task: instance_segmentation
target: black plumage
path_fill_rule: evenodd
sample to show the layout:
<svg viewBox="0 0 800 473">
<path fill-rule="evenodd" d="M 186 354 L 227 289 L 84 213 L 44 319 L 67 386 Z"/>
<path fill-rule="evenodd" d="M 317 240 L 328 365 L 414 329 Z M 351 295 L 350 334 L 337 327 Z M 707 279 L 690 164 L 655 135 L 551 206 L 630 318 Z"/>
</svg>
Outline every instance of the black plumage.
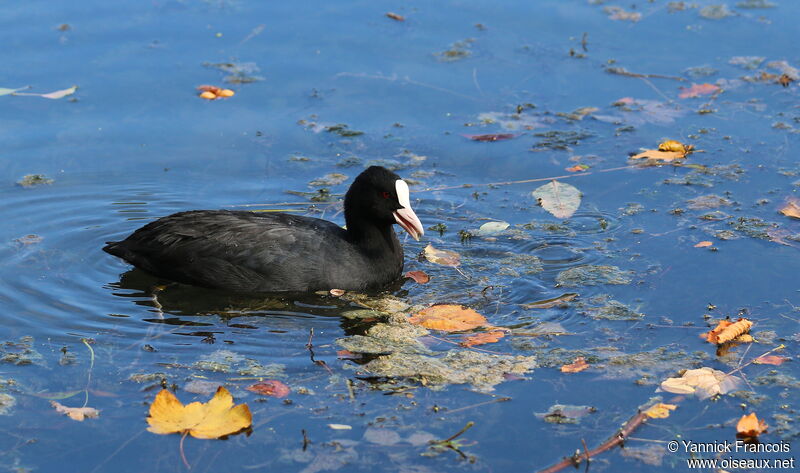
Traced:
<svg viewBox="0 0 800 473">
<path fill-rule="evenodd" d="M 397 175 L 381 167 L 373 166 L 361 173 L 354 181 L 345 197 L 344 210 L 347 229 L 325 220 L 282 213 L 260 213 L 243 211 L 201 210 L 182 212 L 158 219 L 142 227 L 121 242 L 111 242 L 102 249 L 154 275 L 187 284 L 240 292 L 314 291 L 331 289 L 364 290 L 383 286 L 399 278 L 403 268 L 403 250 L 391 225 L 398 223 L 416 239 L 423 233 L 421 224 L 410 207 L 407 186 Z"/>
</svg>

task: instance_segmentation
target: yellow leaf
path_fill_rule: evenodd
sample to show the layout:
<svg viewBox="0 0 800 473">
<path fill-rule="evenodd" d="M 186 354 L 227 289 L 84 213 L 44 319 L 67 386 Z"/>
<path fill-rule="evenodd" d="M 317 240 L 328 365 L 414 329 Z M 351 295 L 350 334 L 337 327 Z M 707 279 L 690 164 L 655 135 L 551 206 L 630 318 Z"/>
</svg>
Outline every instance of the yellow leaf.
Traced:
<svg viewBox="0 0 800 473">
<path fill-rule="evenodd" d="M 682 151 L 671 151 L 651 150 L 647 150 L 643 152 L 633 156 L 631 156 L 631 159 L 648 159 L 661 161 L 666 162 L 670 162 L 675 160 L 682 159 L 686 157 L 686 153 Z"/>
<path fill-rule="evenodd" d="M 658 403 L 649 408 L 645 413 L 648 417 L 653 418 L 668 418 L 671 411 L 676 409 L 678 406 L 671 404 Z"/>
<path fill-rule="evenodd" d="M 696 248 L 700 248 L 713 246 L 713 242 L 709 241 L 702 241 L 693 246 Z"/>
<path fill-rule="evenodd" d="M 165 389 L 159 392 L 150 408 L 148 420 L 148 430 L 156 434 L 187 433 L 196 438 L 212 439 L 235 433 L 250 426 L 252 422 L 252 416 L 246 403 L 234 406 L 232 395 L 221 385 L 212 399 L 206 403 L 194 402 L 184 406 L 171 392 Z"/>
<path fill-rule="evenodd" d="M 487 320 L 483 316 L 472 309 L 459 305 L 454 305 L 442 304 L 432 306 L 421 311 L 413 315 L 409 318 L 409 322 L 431 329 L 452 332 L 470 330 L 484 326 L 489 326 Z"/>
<path fill-rule="evenodd" d="M 466 338 L 460 345 L 465 347 L 469 347 L 491 343 L 495 343 L 501 339 L 506 335 L 505 331 L 499 330 L 494 330 L 496 331 L 483 332 L 472 335 Z"/>
<path fill-rule="evenodd" d="M 674 140 L 667 140 L 659 144 L 658 149 L 661 151 L 665 151 L 686 152 L 686 145 L 678 141 Z"/>
</svg>

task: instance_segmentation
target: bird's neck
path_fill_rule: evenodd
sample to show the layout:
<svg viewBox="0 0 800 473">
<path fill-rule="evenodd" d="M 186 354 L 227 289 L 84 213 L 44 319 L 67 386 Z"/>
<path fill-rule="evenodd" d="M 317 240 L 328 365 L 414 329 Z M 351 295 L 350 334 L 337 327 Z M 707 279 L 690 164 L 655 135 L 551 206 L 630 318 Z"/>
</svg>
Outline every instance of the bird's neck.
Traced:
<svg viewBox="0 0 800 473">
<path fill-rule="evenodd" d="M 389 254 L 394 255 L 401 253 L 401 247 L 398 239 L 391 224 L 359 221 L 347 221 L 347 231 L 349 239 L 366 253 L 371 256 L 385 255 Z"/>
</svg>

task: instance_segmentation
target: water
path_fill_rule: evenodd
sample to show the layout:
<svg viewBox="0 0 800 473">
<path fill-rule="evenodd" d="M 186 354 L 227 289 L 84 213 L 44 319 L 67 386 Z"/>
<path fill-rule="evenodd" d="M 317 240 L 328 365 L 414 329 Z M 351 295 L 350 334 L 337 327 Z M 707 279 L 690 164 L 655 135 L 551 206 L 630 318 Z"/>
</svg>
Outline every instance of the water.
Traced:
<svg viewBox="0 0 800 473">
<path fill-rule="evenodd" d="M 528 471 L 542 468 L 581 448 L 600 444 L 654 395 L 657 384 L 682 369 L 709 366 L 726 372 L 783 343 L 782 357 L 796 356 L 800 300 L 796 279 L 800 265 L 797 221 L 776 213 L 787 197 L 797 196 L 798 86 L 740 81 L 780 59 L 798 68 L 796 27 L 800 5 L 786 1 L 771 9 L 728 8 L 736 15 L 714 21 L 700 16 L 698 8 L 670 12 L 665 2 L 634 2 L 640 22 L 610 20 L 600 6 L 578 1 L 425 4 L 219 1 L 95 2 L 72 3 L 37 1 L 3 6 L 3 87 L 33 86 L 28 92 L 44 93 L 79 85 L 76 95 L 60 99 L 1 96 L 0 274 L 1 340 L 30 346 L 33 365 L 2 364 L 0 378 L 16 404 L 0 417 L 0 464 L 7 470 L 163 471 L 183 470 L 178 437 L 145 432 L 147 405 L 160 387 L 158 378 L 140 383 L 129 380 L 134 374 L 162 372 L 184 402 L 208 399 L 182 389 L 195 378 L 223 383 L 254 412 L 253 433 L 218 441 L 187 440 L 183 450 L 194 471 Z M 429 230 L 421 243 L 404 238 L 408 270 L 424 270 L 433 278 L 427 286 L 407 282 L 394 293 L 409 304 L 458 303 L 475 307 L 495 324 L 518 332 L 484 349 L 504 354 L 537 356 L 541 365 L 523 379 L 510 379 L 487 394 L 462 385 L 437 390 L 423 387 L 391 395 L 373 386 L 352 361 L 337 358 L 335 339 L 364 332 L 369 325 L 340 317 L 351 305 L 328 296 L 243 297 L 173 286 L 152 295 L 157 280 L 100 251 L 105 241 L 120 239 L 149 220 L 178 211 L 199 208 L 287 208 L 343 222 L 339 206 L 308 202 L 284 191 L 312 191 L 307 182 L 336 171 L 352 177 L 376 160 L 393 160 L 412 185 L 415 209 L 426 227 L 442 222 L 449 229 L 442 235 Z M 763 442 L 797 441 L 798 369 L 791 361 L 780 366 L 750 365 L 743 371 L 756 394 L 709 401 L 686 399 L 672 416 L 640 428 L 626 444 L 626 452 L 663 444 L 679 435 L 696 442 L 734 440 L 733 422 L 753 410 L 771 426 Z M 667 138 L 678 139 L 704 152 L 691 155 L 687 163 L 739 167 L 695 176 L 708 186 L 666 184 L 691 174 L 687 167 L 630 168 L 563 179 L 582 191 L 581 210 L 564 223 L 539 208 L 529 192 L 546 182 L 485 185 L 566 175 L 565 168 L 583 162 L 594 171 L 626 166 L 628 154 Z M 253 376 L 197 370 L 192 364 L 220 350 L 231 350 L 241 365 L 283 366 L 274 376 L 292 387 L 291 404 L 246 392 Z M 758 342 L 719 358 L 697 335 L 708 328 L 704 317 L 749 316 Z M 583 264 L 616 266 L 630 273 L 631 285 L 556 287 L 558 273 Z M 602 455 L 592 470 L 684 471 L 687 454 L 654 450 L 655 465 L 611 451 Z M 256 63 L 258 82 L 227 85 L 237 92 L 232 99 L 207 102 L 196 97 L 195 86 L 222 83 L 227 74 L 204 63 Z M 470 422 L 464 461 L 453 451 L 429 459 L 426 443 L 409 440 L 414 433 L 444 439 Z M 552 425 L 535 416 L 556 404 L 588 405 L 598 409 L 575 424 Z M 712 222 L 697 218 L 710 210 L 690 210 L 686 200 L 710 194 L 728 198 L 727 220 Z M 641 320 L 610 320 L 590 317 L 603 294 L 646 316 Z M 417 259 L 427 243 L 462 254 L 462 273 Z M 101 417 L 78 423 L 56 413 L 47 403 L 52 397 L 69 406 L 82 406 L 88 384 L 88 405 L 101 410 Z M 726 90 L 716 98 L 678 99 L 678 92 L 692 83 L 716 82 Z M 758 238 L 728 223 L 758 217 L 786 244 Z M 513 229 L 492 239 L 458 237 L 490 220 L 507 220 Z M 570 308 L 526 309 L 521 305 L 569 292 L 581 294 Z M 625 96 L 668 106 L 625 115 L 611 104 Z M 593 368 L 567 376 L 556 369 L 580 354 L 589 355 Z M 579 132 L 565 151 L 535 133 Z M 516 133 L 515 139 L 491 143 L 472 142 L 461 134 Z M 32 172 L 54 179 L 53 184 L 24 189 L 14 183 Z M 754 71 L 728 63 L 735 56 L 764 56 L 767 61 Z M 607 73 L 607 67 L 688 79 L 636 78 Z M 365 134 L 347 138 L 319 130 L 339 122 Z M 543 322 L 558 325 L 571 335 L 530 337 Z M 599 108 L 580 121 L 558 116 L 581 107 Z M 445 63 L 438 54 L 455 47 L 469 56 Z M 713 67 L 713 76 L 691 78 L 687 68 Z M 702 240 L 713 241 L 718 252 L 692 246 Z M 454 345 L 434 340 L 432 350 L 451 350 Z M 402 23 L 384 17 L 389 10 L 407 17 Z M 531 255 L 540 258 L 541 271 L 530 270 Z M 315 365 L 306 346 L 312 328 L 314 352 Z M 634 363 L 618 357 L 649 352 Z M 26 350 L 6 343 L 3 355 Z M 349 424 L 353 430 L 332 430 L 327 424 Z M 303 451 L 303 428 L 312 443 Z M 329 190 L 344 193 L 348 181 Z"/>
</svg>

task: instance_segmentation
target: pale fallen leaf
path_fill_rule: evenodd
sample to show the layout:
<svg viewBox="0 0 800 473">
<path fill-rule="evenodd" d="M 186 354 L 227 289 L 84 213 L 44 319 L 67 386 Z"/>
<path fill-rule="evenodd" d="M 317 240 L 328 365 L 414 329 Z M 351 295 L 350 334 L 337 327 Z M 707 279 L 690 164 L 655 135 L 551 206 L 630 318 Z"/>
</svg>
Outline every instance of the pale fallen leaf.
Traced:
<svg viewBox="0 0 800 473">
<path fill-rule="evenodd" d="M 0 88 L 0 96 L 13 94 L 20 91 L 28 89 L 30 87 L 24 87 L 20 88 L 15 88 L 17 89 L 9 88 Z"/>
<path fill-rule="evenodd" d="M 470 330 L 484 326 L 489 326 L 488 322 L 485 317 L 472 309 L 461 305 L 442 304 L 429 307 L 413 315 L 409 318 L 409 322 L 434 330 L 449 331 L 461 331 Z"/>
<path fill-rule="evenodd" d="M 332 423 L 327 426 L 333 430 L 352 430 L 352 426 L 351 425 L 341 424 Z"/>
<path fill-rule="evenodd" d="M 671 412 L 677 408 L 677 405 L 671 404 L 657 403 L 645 411 L 646 415 L 651 418 L 668 418 Z"/>
<path fill-rule="evenodd" d="M 787 358 L 775 355 L 764 355 L 766 356 L 761 356 L 753 360 L 753 363 L 758 364 L 766 364 L 773 365 L 777 366 L 782 364 L 783 362 L 788 360 L 790 358 Z"/>
<path fill-rule="evenodd" d="M 553 215 L 558 218 L 568 218 L 574 214 L 580 206 L 581 198 L 581 194 L 579 190 L 573 186 L 554 180 L 544 185 L 531 192 L 533 196 L 542 207 Z"/>
<path fill-rule="evenodd" d="M 695 248 L 700 248 L 713 246 L 713 242 L 709 241 L 702 241 L 694 245 Z"/>
<path fill-rule="evenodd" d="M 460 263 L 460 255 L 456 252 L 445 250 L 440 250 L 435 248 L 430 244 L 424 248 L 424 254 L 427 260 L 433 263 L 446 266 L 457 267 Z"/>
<path fill-rule="evenodd" d="M 800 199 L 790 198 L 787 202 L 785 206 L 780 209 L 779 212 L 784 215 L 790 217 L 800 219 Z"/>
<path fill-rule="evenodd" d="M 86 418 L 95 418 L 99 417 L 99 412 L 97 409 L 89 407 L 67 407 L 55 401 L 50 401 L 51 406 L 55 408 L 57 412 L 64 414 L 76 421 L 82 421 Z"/>
<path fill-rule="evenodd" d="M 680 377 L 673 378 L 669 378 L 661 383 L 659 390 L 677 394 L 693 394 L 697 396 L 701 399 L 706 399 L 718 394 L 725 394 L 739 388 L 742 384 L 742 380 L 736 376 L 728 375 L 724 372 L 707 367 L 703 367 L 698 369 L 688 370 Z"/>
<path fill-rule="evenodd" d="M 412 279 L 419 284 L 427 284 L 430 280 L 430 276 L 423 271 L 407 271 L 404 276 L 408 278 Z"/>
<path fill-rule="evenodd" d="M 506 332 L 502 330 L 496 330 L 492 331 L 478 333 L 465 338 L 460 344 L 462 346 L 469 347 L 491 343 L 494 343 L 506 336 Z"/>
<path fill-rule="evenodd" d="M 688 88 L 681 87 L 681 91 L 679 94 L 679 98 L 683 99 L 688 98 L 693 98 L 698 97 L 702 95 L 709 95 L 715 93 L 721 89 L 720 87 L 713 84 L 706 83 L 702 84 L 692 84 L 692 86 Z"/>
<path fill-rule="evenodd" d="M 77 86 L 73 86 L 69 88 L 39 95 L 42 97 L 50 99 L 59 99 L 73 94 L 77 91 Z"/>
<path fill-rule="evenodd" d="M 501 233 L 511 225 L 507 222 L 503 221 L 498 221 L 496 222 L 489 222 L 482 224 L 476 233 L 476 235 L 483 237 L 496 235 Z"/>
</svg>

